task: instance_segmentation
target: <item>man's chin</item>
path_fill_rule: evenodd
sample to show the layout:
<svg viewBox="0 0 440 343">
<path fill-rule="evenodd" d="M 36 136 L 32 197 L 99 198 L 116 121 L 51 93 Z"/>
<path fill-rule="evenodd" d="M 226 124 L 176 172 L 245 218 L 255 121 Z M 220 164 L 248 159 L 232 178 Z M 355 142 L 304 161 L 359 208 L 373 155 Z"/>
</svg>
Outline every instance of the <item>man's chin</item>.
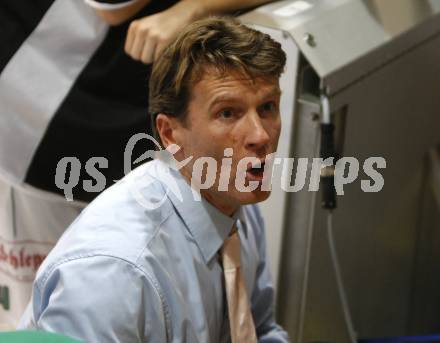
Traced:
<svg viewBox="0 0 440 343">
<path fill-rule="evenodd" d="M 239 196 L 239 201 L 241 205 L 245 205 L 258 203 L 264 201 L 270 196 L 271 192 L 269 191 L 262 191 L 261 189 L 257 189 L 251 192 L 241 192 Z"/>
</svg>

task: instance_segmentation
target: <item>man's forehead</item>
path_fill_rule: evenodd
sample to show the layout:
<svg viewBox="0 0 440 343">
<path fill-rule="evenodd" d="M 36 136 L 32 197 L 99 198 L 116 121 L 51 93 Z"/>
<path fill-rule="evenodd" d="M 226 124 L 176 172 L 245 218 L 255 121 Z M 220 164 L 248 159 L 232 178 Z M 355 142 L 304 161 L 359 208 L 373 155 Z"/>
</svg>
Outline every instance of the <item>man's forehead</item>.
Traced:
<svg viewBox="0 0 440 343">
<path fill-rule="evenodd" d="M 239 84 L 244 85 L 250 88 L 261 89 L 261 87 L 267 88 L 269 91 L 274 89 L 279 90 L 279 78 L 276 76 L 261 75 L 257 76 L 252 76 L 244 71 L 237 68 L 218 68 L 211 66 L 209 66 L 202 69 L 198 75 L 197 79 L 193 84 L 193 88 L 197 86 L 207 86 L 216 89 L 216 87 L 233 87 Z"/>
<path fill-rule="evenodd" d="M 218 68 L 214 66 L 207 66 L 202 68 L 201 73 L 200 79 L 221 80 L 227 80 L 232 79 L 236 80 L 253 82 L 260 81 L 264 80 L 269 83 L 273 83 L 278 81 L 278 77 L 274 76 L 264 75 L 252 75 L 247 71 L 245 69 L 241 69 L 237 67 L 226 67 Z"/>
</svg>

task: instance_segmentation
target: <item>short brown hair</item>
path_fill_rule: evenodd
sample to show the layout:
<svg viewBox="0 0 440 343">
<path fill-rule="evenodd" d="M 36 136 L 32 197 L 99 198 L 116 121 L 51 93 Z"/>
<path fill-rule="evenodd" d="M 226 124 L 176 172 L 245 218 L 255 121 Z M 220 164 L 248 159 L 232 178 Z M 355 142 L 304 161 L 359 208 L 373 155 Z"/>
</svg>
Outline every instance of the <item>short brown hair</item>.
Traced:
<svg viewBox="0 0 440 343">
<path fill-rule="evenodd" d="M 155 117 L 160 113 L 180 118 L 184 120 L 190 98 L 190 87 L 200 80 L 206 67 L 213 67 L 221 72 L 226 72 L 231 68 L 243 73 L 253 79 L 260 77 L 279 78 L 285 66 L 286 56 L 279 43 L 275 41 L 268 35 L 248 27 L 231 17 L 210 17 L 193 23 L 186 27 L 171 44 L 166 47 L 154 64 L 149 85 L 149 111 L 153 121 L 152 126 L 155 131 Z"/>
</svg>

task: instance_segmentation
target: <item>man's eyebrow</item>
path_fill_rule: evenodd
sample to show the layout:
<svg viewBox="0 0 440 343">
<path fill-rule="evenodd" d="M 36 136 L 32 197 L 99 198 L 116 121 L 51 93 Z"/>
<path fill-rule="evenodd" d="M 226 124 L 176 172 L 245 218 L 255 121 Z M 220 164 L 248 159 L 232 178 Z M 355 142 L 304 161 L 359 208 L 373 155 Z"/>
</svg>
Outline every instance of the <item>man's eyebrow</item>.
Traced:
<svg viewBox="0 0 440 343">
<path fill-rule="evenodd" d="M 217 96 L 210 102 L 209 107 L 210 109 L 214 106 L 219 103 L 226 102 L 231 102 L 236 101 L 240 99 L 240 96 L 237 94 L 222 94 Z M 271 91 L 266 94 L 262 96 L 262 99 L 267 99 L 269 98 L 281 96 L 282 92 L 279 87 L 274 87 Z"/>
<path fill-rule="evenodd" d="M 278 87 L 274 87 L 273 89 L 265 94 L 261 97 L 261 101 L 266 101 L 275 97 L 280 97 L 282 93 L 281 89 Z"/>
<path fill-rule="evenodd" d="M 227 94 L 223 94 L 221 95 L 215 96 L 213 100 L 210 102 L 209 107 L 210 108 L 214 107 L 216 104 L 224 102 L 231 102 L 239 100 L 239 96 L 237 95 Z"/>
<path fill-rule="evenodd" d="M 263 97 L 264 99 L 269 98 L 276 96 L 281 96 L 282 92 L 280 88 L 278 87 L 274 87 L 272 90 Z"/>
</svg>

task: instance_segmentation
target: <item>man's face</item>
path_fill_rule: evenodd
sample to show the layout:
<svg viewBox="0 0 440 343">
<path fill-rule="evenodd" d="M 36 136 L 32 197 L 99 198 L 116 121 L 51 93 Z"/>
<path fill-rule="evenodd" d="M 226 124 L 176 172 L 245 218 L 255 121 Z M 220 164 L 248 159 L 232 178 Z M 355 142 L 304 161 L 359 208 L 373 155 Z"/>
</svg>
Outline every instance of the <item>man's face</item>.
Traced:
<svg viewBox="0 0 440 343">
<path fill-rule="evenodd" d="M 233 72 L 222 74 L 215 70 L 208 69 L 200 81 L 193 86 L 186 119 L 184 125 L 179 124 L 176 134 L 176 142 L 181 148 L 178 158 L 183 159 L 190 156 L 194 156 L 193 161 L 181 170 L 183 175 L 195 185 L 209 177 L 206 164 L 204 170 L 203 177 L 193 178 L 194 161 L 201 157 L 211 157 L 217 162 L 215 182 L 209 189 L 201 189 L 202 196 L 224 213 L 231 214 L 241 205 L 255 203 L 265 200 L 271 192 L 261 190 L 261 184 L 263 177 L 263 169 L 252 168 L 252 162 L 239 163 L 243 158 L 253 157 L 261 161 L 263 168 L 267 155 L 276 151 L 280 133 L 281 123 L 279 110 L 280 92 L 278 78 L 264 78 L 250 79 L 241 73 Z M 224 150 L 232 147 L 233 154 L 229 158 L 231 162 L 231 170 L 229 180 L 226 184 L 220 180 L 222 161 L 225 157 Z M 236 184 L 237 175 L 241 175 L 239 184 L 246 186 L 251 182 L 259 185 L 255 190 L 244 192 L 243 188 L 237 189 Z"/>
</svg>

